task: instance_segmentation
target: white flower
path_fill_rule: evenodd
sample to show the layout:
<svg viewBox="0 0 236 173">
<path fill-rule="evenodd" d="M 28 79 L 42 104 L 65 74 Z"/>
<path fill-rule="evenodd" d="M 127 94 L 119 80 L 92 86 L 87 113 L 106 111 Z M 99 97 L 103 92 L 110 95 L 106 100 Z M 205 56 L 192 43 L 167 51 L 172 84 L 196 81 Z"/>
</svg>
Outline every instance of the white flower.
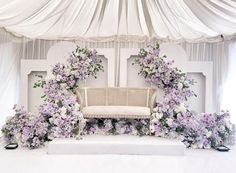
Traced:
<svg viewBox="0 0 236 173">
<path fill-rule="evenodd" d="M 155 114 L 155 116 L 157 119 L 161 119 L 163 116 L 163 114 L 158 112 Z"/>
<path fill-rule="evenodd" d="M 76 74 L 76 71 L 74 70 L 70 72 L 72 75 Z"/>
<path fill-rule="evenodd" d="M 57 75 L 56 78 L 57 81 L 61 81 L 62 80 L 62 76 L 61 75 Z"/>
<path fill-rule="evenodd" d="M 203 148 L 203 143 L 201 142 L 197 144 L 197 148 Z"/>
<path fill-rule="evenodd" d="M 185 103 L 181 103 L 176 109 L 177 112 L 181 112 L 185 113 L 186 112 L 186 108 L 184 104 Z"/>
<path fill-rule="evenodd" d="M 87 55 L 81 52 L 79 55 L 83 60 L 86 56 Z"/>
<path fill-rule="evenodd" d="M 182 89 L 183 87 L 183 85 L 180 81 L 177 86 L 179 88 L 177 89 Z"/>
<path fill-rule="evenodd" d="M 59 100 L 57 99 L 54 100 L 56 105 L 57 104 L 59 103 Z"/>
<path fill-rule="evenodd" d="M 229 127 L 229 130 L 232 130 L 233 128 L 232 123 L 231 125 L 230 121 L 226 121 L 225 123 L 227 124 L 225 124 L 228 129 Z"/>
<path fill-rule="evenodd" d="M 209 130 L 206 134 L 206 137 L 209 138 L 212 134 L 211 130 L 210 132 Z"/>
<path fill-rule="evenodd" d="M 79 55 L 79 53 L 75 51 L 74 54 L 77 58 Z"/>
<path fill-rule="evenodd" d="M 197 144 L 191 144 L 191 148 L 196 149 L 198 148 Z"/>
<path fill-rule="evenodd" d="M 183 81 L 185 81 L 185 77 L 183 76 L 181 76 L 180 80 Z"/>
<path fill-rule="evenodd" d="M 61 110 L 61 116 L 66 116 L 67 110 L 65 107 L 62 107 Z"/>
<path fill-rule="evenodd" d="M 29 119 L 30 121 L 34 120 L 35 116 L 35 114 L 31 112 L 29 112 L 28 115 L 29 115 Z"/>
<path fill-rule="evenodd" d="M 154 109 L 153 107 L 153 112 L 157 112 L 158 110 L 156 106 Z"/>
<path fill-rule="evenodd" d="M 167 122 L 165 122 L 169 125 L 167 126 L 171 126 L 173 123 L 173 119 L 169 118 L 167 118 Z"/>
<path fill-rule="evenodd" d="M 155 128 L 154 124 L 151 124 L 150 127 L 150 132 L 153 133 L 155 132 Z"/>
<path fill-rule="evenodd" d="M 220 126 L 220 131 L 224 131 L 225 130 L 225 126 L 223 125 Z"/>
<path fill-rule="evenodd" d="M 80 110 L 80 104 L 76 103 L 75 104 L 75 108 L 76 110 Z"/>
<path fill-rule="evenodd" d="M 66 74 L 68 77 L 71 73 L 70 69 L 68 67 L 66 70 Z"/>
<path fill-rule="evenodd" d="M 67 84 L 66 83 L 62 83 L 60 84 L 62 88 L 66 88 L 67 86 Z"/>
<path fill-rule="evenodd" d="M 179 118 L 183 115 L 180 113 L 179 113 L 177 114 L 177 118 Z"/>
<path fill-rule="evenodd" d="M 157 118 L 153 118 L 151 122 L 153 123 L 157 123 L 159 120 Z"/>
<path fill-rule="evenodd" d="M 45 78 L 46 83 L 47 82 L 51 80 L 55 80 L 55 76 L 52 74 L 47 75 Z"/>
</svg>

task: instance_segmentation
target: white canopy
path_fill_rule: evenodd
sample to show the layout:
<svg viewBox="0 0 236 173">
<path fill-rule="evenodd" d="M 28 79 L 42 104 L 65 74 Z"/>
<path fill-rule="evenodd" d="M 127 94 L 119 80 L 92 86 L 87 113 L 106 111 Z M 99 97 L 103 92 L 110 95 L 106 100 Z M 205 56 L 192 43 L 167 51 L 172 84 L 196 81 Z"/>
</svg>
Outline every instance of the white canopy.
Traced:
<svg viewBox="0 0 236 173">
<path fill-rule="evenodd" d="M 51 39 L 84 39 L 90 41 L 102 41 L 121 40 L 126 41 L 130 40 L 140 42 L 152 39 L 173 40 L 198 41 L 209 41 L 216 40 L 219 36 L 223 34 L 225 38 L 229 38 L 234 37 L 236 30 L 236 2 L 233 0 L 10 0 L 0 0 L 0 27 L 2 27 L 18 36 L 25 36 L 30 38 Z"/>
</svg>

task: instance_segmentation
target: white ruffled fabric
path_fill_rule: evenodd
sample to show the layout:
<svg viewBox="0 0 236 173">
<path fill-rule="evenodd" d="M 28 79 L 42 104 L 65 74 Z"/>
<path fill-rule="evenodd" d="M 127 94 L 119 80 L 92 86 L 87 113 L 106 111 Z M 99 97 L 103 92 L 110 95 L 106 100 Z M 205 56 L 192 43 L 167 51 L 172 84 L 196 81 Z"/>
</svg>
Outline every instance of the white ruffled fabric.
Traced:
<svg viewBox="0 0 236 173">
<path fill-rule="evenodd" d="M 18 36 L 25 36 L 29 38 L 51 39 L 80 40 L 99 42 L 118 41 L 131 41 L 140 42 L 149 41 L 155 39 L 166 41 L 174 40 L 179 42 L 184 41 L 196 42 L 203 41 L 211 42 L 221 40 L 220 34 L 224 34 L 225 39 L 230 39 L 235 38 L 236 24 L 236 2 L 232 1 L 225 1 L 217 0 L 207 1 L 201 0 L 197 1 L 187 0 L 114 0 L 110 1 L 104 0 L 42 0 L 39 1 L 35 0 L 30 1 L 26 0 L 13 0 L 15 1 L 2 0 L 0 3 L 0 27 L 4 27 L 8 31 Z"/>
</svg>

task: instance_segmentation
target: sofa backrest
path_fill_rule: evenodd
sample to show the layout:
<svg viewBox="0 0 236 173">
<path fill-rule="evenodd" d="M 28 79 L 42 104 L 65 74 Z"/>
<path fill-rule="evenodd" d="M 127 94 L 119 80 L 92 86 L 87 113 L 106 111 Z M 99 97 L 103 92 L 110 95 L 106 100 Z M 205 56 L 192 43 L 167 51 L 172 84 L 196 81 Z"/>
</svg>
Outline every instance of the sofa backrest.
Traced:
<svg viewBox="0 0 236 173">
<path fill-rule="evenodd" d="M 154 88 L 124 88 L 116 87 L 118 88 L 113 87 L 105 88 L 91 88 L 86 87 L 82 88 L 78 88 L 76 92 L 79 101 L 81 105 L 81 107 L 90 106 L 106 105 L 115 106 L 140 106 L 151 107 L 152 102 L 153 98 L 156 93 L 156 89 Z"/>
</svg>

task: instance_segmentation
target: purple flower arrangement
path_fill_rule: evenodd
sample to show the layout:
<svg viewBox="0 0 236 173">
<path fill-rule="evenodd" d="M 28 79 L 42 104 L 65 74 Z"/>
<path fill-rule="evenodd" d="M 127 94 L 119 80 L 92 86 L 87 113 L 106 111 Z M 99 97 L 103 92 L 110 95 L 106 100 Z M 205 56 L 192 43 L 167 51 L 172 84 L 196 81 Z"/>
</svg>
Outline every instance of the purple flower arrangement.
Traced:
<svg viewBox="0 0 236 173">
<path fill-rule="evenodd" d="M 84 134 L 92 134 L 111 135 L 118 135 L 125 134 L 142 136 L 145 135 L 149 135 L 150 131 L 149 130 L 149 122 L 151 122 L 147 119 L 101 119 L 95 118 L 93 119 L 88 119 L 86 123 L 86 125 L 84 129 Z"/>
<path fill-rule="evenodd" d="M 187 78 L 187 75 L 179 69 L 172 67 L 173 61 L 169 62 L 165 60 L 166 56 L 160 56 L 159 43 L 154 47 L 149 45 L 148 49 L 141 49 L 139 55 L 135 60 L 134 64 L 138 64 L 141 68 L 140 75 L 144 77 L 147 82 L 156 86 L 164 91 L 164 97 L 158 101 L 156 107 L 152 112 L 150 124 L 150 132 L 152 135 L 172 138 L 179 138 L 185 143 L 187 147 L 200 148 L 205 148 L 216 147 L 223 144 L 234 142 L 234 136 L 235 132 L 233 124 L 230 123 L 229 114 L 228 112 L 222 112 L 219 114 L 211 114 L 203 113 L 198 115 L 188 108 L 185 103 L 187 99 L 193 96 L 196 96 L 190 87 L 194 84 L 193 80 Z"/>
<path fill-rule="evenodd" d="M 44 144 L 45 142 L 53 139 L 62 137 L 64 138 L 75 137 L 81 135 L 85 124 L 85 120 L 80 110 L 80 106 L 76 99 L 75 91 L 80 81 L 85 79 L 91 76 L 96 78 L 97 73 L 103 70 L 102 62 L 97 53 L 96 50 L 91 50 L 84 48 L 77 47 L 72 53 L 68 59 L 66 64 L 57 63 L 52 70 L 52 74 L 47 76 L 45 80 L 40 80 L 35 83 L 34 87 L 42 87 L 44 91 L 44 103 L 39 106 L 38 115 L 36 116 L 32 115 L 24 110 L 22 106 L 21 108 L 14 107 L 15 112 L 15 116 L 8 119 L 2 129 L 3 134 L 8 142 L 16 141 L 21 142 L 22 145 L 31 148 L 37 148 Z"/>
</svg>

